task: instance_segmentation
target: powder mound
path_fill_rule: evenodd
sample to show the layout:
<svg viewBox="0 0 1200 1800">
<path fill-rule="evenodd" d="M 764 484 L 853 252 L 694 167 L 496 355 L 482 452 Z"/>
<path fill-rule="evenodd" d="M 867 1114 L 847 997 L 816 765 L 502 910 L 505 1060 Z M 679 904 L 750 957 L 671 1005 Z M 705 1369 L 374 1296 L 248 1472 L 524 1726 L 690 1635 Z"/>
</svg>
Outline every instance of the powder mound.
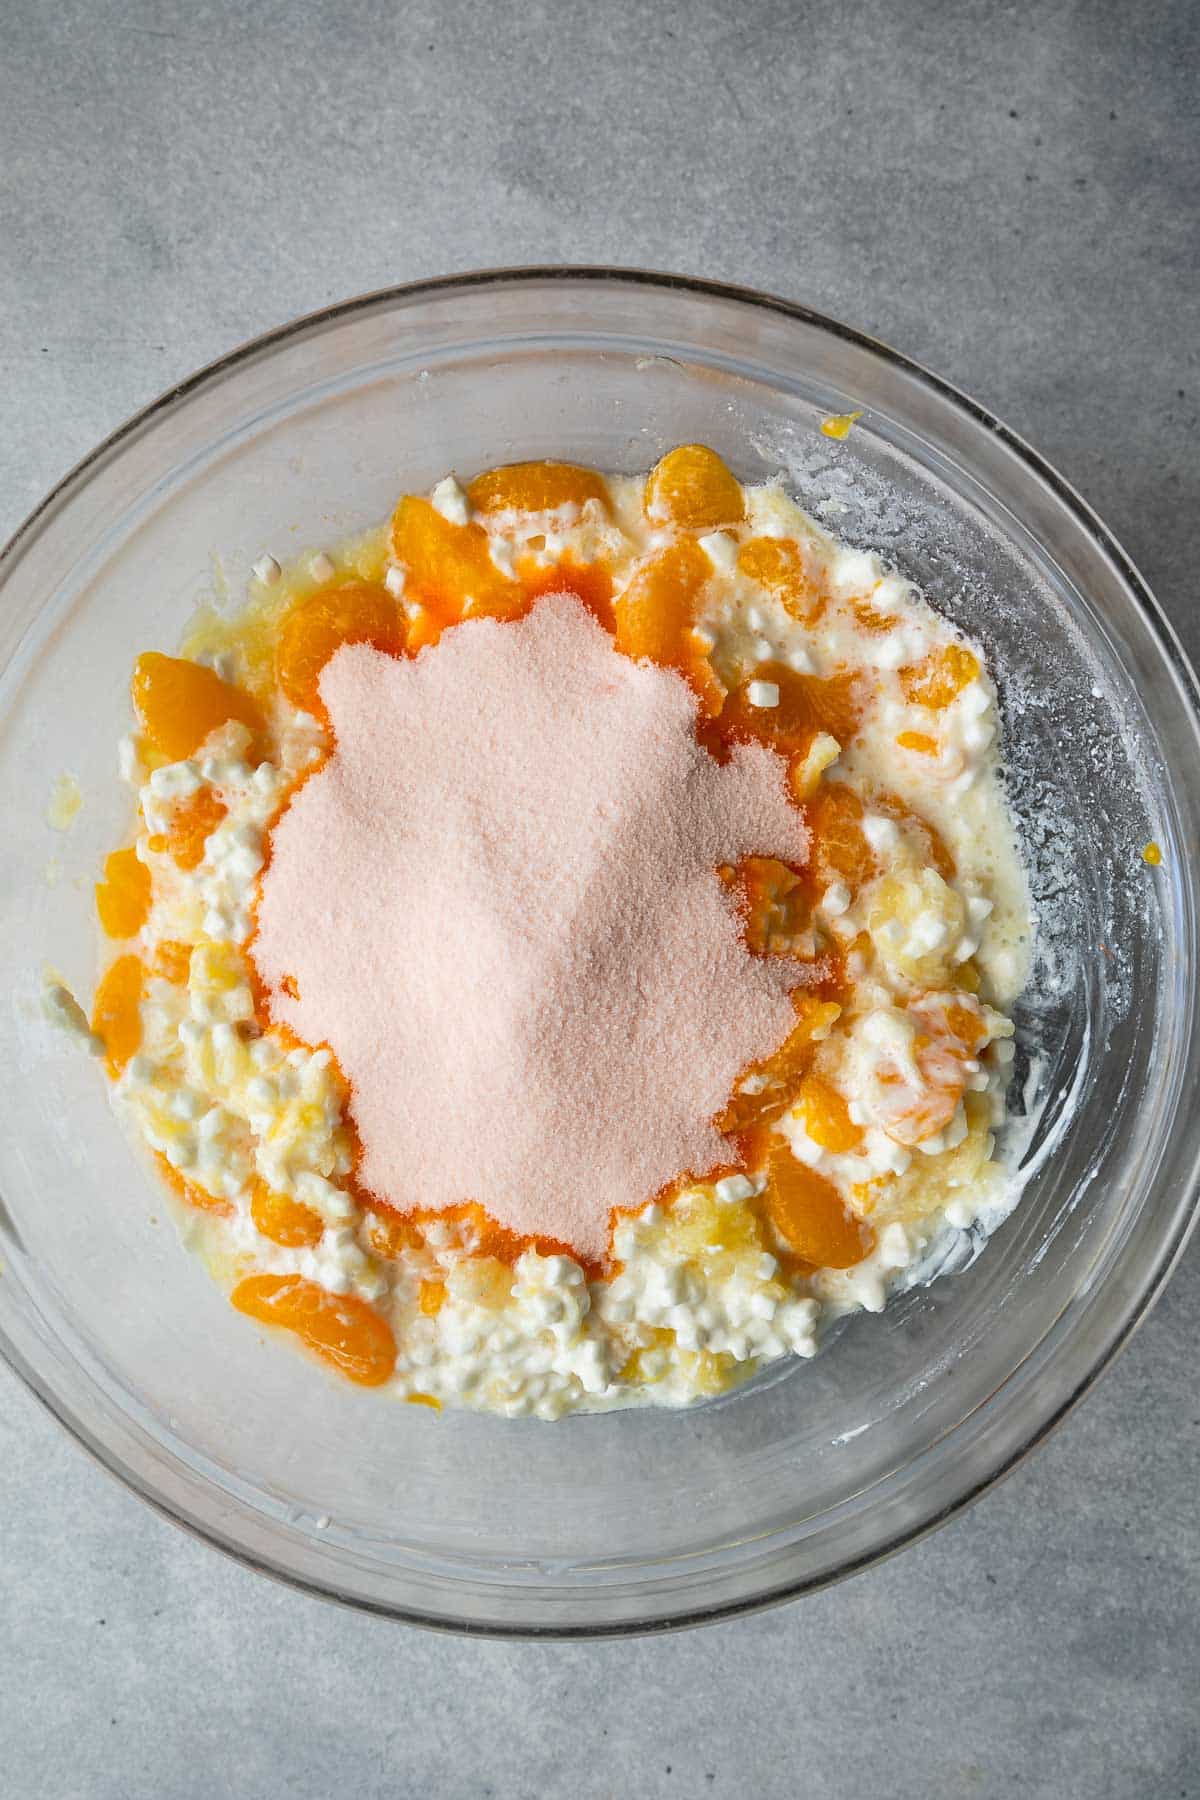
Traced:
<svg viewBox="0 0 1200 1800">
<path fill-rule="evenodd" d="M 677 674 L 625 659 L 573 596 L 554 595 L 517 622 L 466 621 L 414 659 L 396 659 L 365 645 L 341 648 L 319 683 L 337 740 L 334 754 L 302 787 L 276 825 L 261 891 L 254 954 L 273 1016 L 309 1043 L 329 1043 L 350 1083 L 366 1188 L 401 1211 L 476 1202 L 515 1233 L 554 1239 L 595 1260 L 607 1252 L 611 1209 L 638 1207 L 684 1171 L 699 1175 L 733 1157 L 712 1123 L 742 1069 L 777 1049 L 795 1021 L 789 993 L 800 971 L 789 959 L 752 959 L 715 867 L 752 853 L 806 861 L 803 816 L 787 801 L 784 762 L 770 749 L 744 745 L 721 767 L 695 741 L 696 701 Z"/>
</svg>

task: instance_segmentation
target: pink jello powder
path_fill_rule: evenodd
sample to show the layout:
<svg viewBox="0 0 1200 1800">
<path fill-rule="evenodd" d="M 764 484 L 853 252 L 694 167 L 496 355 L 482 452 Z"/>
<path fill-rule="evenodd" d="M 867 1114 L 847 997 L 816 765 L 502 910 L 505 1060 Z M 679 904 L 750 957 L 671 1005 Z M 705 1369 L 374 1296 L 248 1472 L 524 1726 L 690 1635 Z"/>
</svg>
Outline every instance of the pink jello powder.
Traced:
<svg viewBox="0 0 1200 1800">
<path fill-rule="evenodd" d="M 721 766 L 696 742 L 696 700 L 677 674 L 624 657 L 575 598 L 546 596 L 519 622 L 465 621 L 415 658 L 394 658 L 367 646 L 343 647 L 324 669 L 319 687 L 336 737 L 333 755 L 300 789 L 274 827 L 251 952 L 268 991 L 271 1017 L 311 1044 L 328 1043 L 349 1083 L 365 1188 L 400 1212 L 477 1202 L 512 1232 L 564 1244 L 589 1261 L 605 1257 L 613 1210 L 639 1207 L 684 1173 L 698 1176 L 736 1158 L 714 1124 L 742 1070 L 773 1053 L 795 1024 L 796 962 L 751 956 L 717 866 L 757 853 L 803 864 L 809 847 L 802 815 L 787 797 L 785 762 L 770 748 L 740 745 Z"/>
</svg>

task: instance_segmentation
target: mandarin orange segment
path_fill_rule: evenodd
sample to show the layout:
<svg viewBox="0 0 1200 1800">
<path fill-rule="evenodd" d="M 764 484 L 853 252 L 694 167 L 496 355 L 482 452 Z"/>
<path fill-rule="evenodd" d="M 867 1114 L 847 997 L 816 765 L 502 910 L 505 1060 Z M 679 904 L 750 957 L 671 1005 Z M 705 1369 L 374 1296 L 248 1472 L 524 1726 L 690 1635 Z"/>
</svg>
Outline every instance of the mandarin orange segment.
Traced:
<svg viewBox="0 0 1200 1800">
<path fill-rule="evenodd" d="M 606 480 L 597 471 L 572 464 L 542 461 L 516 463 L 499 467 L 478 475 L 467 485 L 467 497 L 473 511 L 483 515 L 512 511 L 534 513 L 555 511 L 568 505 L 581 508 L 590 500 L 599 501 L 607 511 L 609 496 Z"/>
<path fill-rule="evenodd" d="M 883 1128 L 897 1141 L 910 1147 L 923 1143 L 945 1130 L 952 1122 L 965 1089 L 965 1063 L 972 1059 L 989 1034 L 980 1006 L 966 993 L 955 999 L 928 994 L 910 1004 L 908 1012 L 920 1028 L 913 1041 L 913 1056 L 922 1081 L 918 1090 L 902 1084 L 898 1074 L 893 1078 L 898 1100 Z"/>
<path fill-rule="evenodd" d="M 898 746 L 913 752 L 935 758 L 939 753 L 939 742 L 927 733 L 905 730 L 898 734 L 896 740 Z"/>
<path fill-rule="evenodd" d="M 782 1141 L 772 1145 L 767 1164 L 767 1185 L 759 1201 L 778 1234 L 797 1259 L 816 1268 L 848 1268 L 861 1261 L 873 1247 L 873 1232 L 847 1209 L 834 1185 L 814 1170 L 800 1163 Z"/>
<path fill-rule="evenodd" d="M 272 1190 L 261 1180 L 256 1179 L 253 1185 L 251 1204 L 251 1217 L 260 1234 L 281 1246 L 290 1248 L 311 1247 L 319 1242 L 324 1232 L 324 1222 L 316 1211 L 286 1195 Z"/>
<path fill-rule="evenodd" d="M 166 838 L 166 847 L 179 868 L 186 871 L 197 868 L 203 859 L 208 838 L 226 816 L 228 809 L 211 789 L 202 789 L 195 796 L 181 804 L 174 814 Z"/>
<path fill-rule="evenodd" d="M 211 1194 L 177 1170 L 161 1153 L 156 1153 L 156 1159 L 161 1175 L 184 1203 L 192 1209 L 230 1218 L 235 1210 L 229 1201 Z"/>
<path fill-rule="evenodd" d="M 699 697 L 703 712 L 711 718 L 721 711 L 725 693 L 711 670 L 704 645 L 694 632 L 701 596 L 712 571 L 709 560 L 693 539 L 684 539 L 661 551 L 640 565 L 624 591 L 616 598 L 613 608 L 617 648 L 635 660 L 644 658 L 681 673 Z"/>
<path fill-rule="evenodd" d="M 144 970 L 138 957 L 129 953 L 116 959 L 102 977 L 95 994 L 91 1026 L 104 1045 L 108 1071 L 115 1079 L 139 1049 L 142 1039 L 142 1026 L 140 1010 Z"/>
<path fill-rule="evenodd" d="M 711 573 L 710 561 L 695 542 L 688 538 L 668 547 L 642 563 L 614 604 L 617 648 L 634 659 L 646 658 L 663 666 L 674 667 L 682 654 L 684 635 L 694 628 L 699 597 Z"/>
<path fill-rule="evenodd" d="M 889 1137 L 908 1148 L 914 1148 L 945 1131 L 953 1120 L 963 1091 L 961 1079 L 947 1083 L 926 1083 L 915 1095 L 909 1088 L 903 1091 L 894 1111 L 885 1120 L 883 1127 Z M 924 1069 L 918 1057 L 918 1065 Z"/>
<path fill-rule="evenodd" d="M 818 621 L 825 608 L 825 598 L 809 576 L 801 546 L 795 540 L 755 537 L 740 546 L 737 562 L 739 571 L 765 588 L 782 603 L 790 615 L 804 625 L 812 626 Z"/>
<path fill-rule="evenodd" d="M 366 1233 L 371 1249 L 378 1255 L 389 1260 L 399 1260 L 406 1251 L 422 1248 L 424 1241 L 423 1232 L 409 1219 L 393 1212 L 368 1215 Z"/>
<path fill-rule="evenodd" d="M 732 875 L 732 884 L 738 894 L 743 914 L 745 940 L 750 953 L 761 956 L 796 954 L 797 940 L 811 934 L 811 887 L 804 874 L 778 859 L 763 857 L 745 857 L 737 866 Z"/>
<path fill-rule="evenodd" d="M 614 629 L 612 594 L 613 584 L 611 573 L 603 562 L 581 564 L 569 557 L 565 557 L 551 568 L 540 568 L 530 559 L 523 559 L 518 566 L 519 577 L 526 594 L 531 601 L 548 594 L 572 593 L 610 634 Z"/>
<path fill-rule="evenodd" d="M 921 838 L 925 857 L 945 882 L 953 881 L 956 870 L 956 864 L 940 833 L 925 817 L 917 812 L 902 799 L 893 793 L 885 793 L 877 796 L 872 803 L 876 809 L 904 825 L 914 828 Z"/>
<path fill-rule="evenodd" d="M 391 520 L 391 542 L 394 558 L 406 568 L 405 600 L 418 604 L 442 629 L 468 616 L 516 617 L 528 604 L 522 586 L 502 573 L 491 560 L 488 533 L 478 524 L 455 525 L 446 519 L 426 498 L 411 495 L 402 497 Z M 414 647 L 411 621 L 409 649 Z"/>
<path fill-rule="evenodd" d="M 136 659 L 131 686 L 131 697 L 142 733 L 159 753 L 172 762 L 188 758 L 215 729 L 233 720 L 245 725 L 256 736 L 263 732 L 263 715 L 249 695 L 202 664 L 149 651 Z"/>
<path fill-rule="evenodd" d="M 825 782 L 807 805 L 807 817 L 812 840 L 812 861 L 826 880 L 841 879 L 855 892 L 874 878 L 878 871 L 877 861 L 863 830 L 864 807 L 856 792 L 843 783 Z"/>
<path fill-rule="evenodd" d="M 820 1076 L 810 1072 L 802 1078 L 797 1098 L 807 1135 L 822 1148 L 837 1154 L 853 1151 L 863 1142 L 863 1131 L 851 1119 L 848 1104 L 840 1092 Z"/>
<path fill-rule="evenodd" d="M 710 660 L 707 642 L 696 631 L 689 631 L 685 633 L 680 670 L 698 699 L 702 718 L 711 721 L 716 720 L 722 712 L 726 696 L 726 690 L 714 671 Z"/>
<path fill-rule="evenodd" d="M 493 1218 L 480 1203 L 467 1202 L 435 1212 L 419 1212 L 414 1216 L 418 1222 L 435 1218 L 456 1223 L 471 1246 L 473 1257 L 491 1260 L 506 1267 L 513 1265 L 528 1248 L 536 1248 L 541 1255 L 565 1254 L 575 1255 L 568 1243 L 559 1240 L 516 1233 Z"/>
<path fill-rule="evenodd" d="M 673 524 L 686 530 L 703 532 L 740 522 L 744 516 L 744 497 L 739 483 L 717 453 L 704 445 L 690 444 L 675 448 L 658 461 L 647 480 L 644 497 L 645 514 L 654 523 Z"/>
<path fill-rule="evenodd" d="M 857 729 L 858 709 L 854 695 L 854 677 L 849 673 L 826 678 L 800 673 L 784 663 L 772 660 L 756 664 L 742 685 L 730 692 L 721 715 L 720 731 L 726 738 L 763 742 L 787 754 L 805 752 L 818 733 L 826 733 L 844 746 Z M 749 702 L 750 681 L 772 684 L 778 689 L 778 703 L 771 707 L 758 707 Z"/>
<path fill-rule="evenodd" d="M 296 1275 L 253 1275 L 242 1280 L 234 1289 L 230 1301 L 237 1310 L 265 1324 L 281 1327 L 296 1334 L 314 1353 L 348 1379 L 362 1386 L 379 1386 L 390 1378 L 396 1362 L 396 1345 L 388 1323 L 357 1295 L 334 1295 L 316 1283 Z"/>
<path fill-rule="evenodd" d="M 793 996 L 798 1016 L 796 1026 L 774 1054 L 743 1073 L 722 1114 L 715 1121 L 718 1130 L 727 1135 L 744 1136 L 780 1116 L 792 1103 L 800 1081 L 812 1059 L 815 1044 L 825 1037 L 841 1013 L 840 1005 L 805 994 Z"/>
<path fill-rule="evenodd" d="M 106 858 L 103 879 L 95 886 L 95 901 L 101 925 L 106 934 L 113 939 L 133 938 L 141 929 L 149 913 L 151 901 L 151 876 L 149 868 L 138 859 L 135 848 L 127 848 L 113 852 Z"/>
<path fill-rule="evenodd" d="M 192 946 L 185 942 L 174 940 L 163 940 L 156 946 L 151 973 L 176 985 L 186 984 L 189 978 Z"/>
<path fill-rule="evenodd" d="M 951 1036 L 966 1047 L 969 1052 L 974 1052 L 988 1036 L 988 1027 L 979 1009 L 959 1002 L 953 1002 L 943 1007 L 942 1014 L 946 1028 Z"/>
<path fill-rule="evenodd" d="M 854 602 L 852 609 L 856 620 L 861 627 L 873 633 L 882 633 L 890 631 L 900 622 L 897 615 L 883 612 L 873 607 L 866 601 Z"/>
<path fill-rule="evenodd" d="M 363 581 L 349 581 L 318 590 L 295 606 L 285 619 L 276 650 L 276 677 L 287 698 L 298 708 L 319 717 L 323 715 L 318 688 L 321 671 L 339 648 L 351 644 L 369 644 L 386 654 L 397 655 L 404 649 L 405 636 L 402 617 L 394 597 L 381 585 Z"/>
<path fill-rule="evenodd" d="M 445 1302 L 447 1295 L 446 1284 L 440 1280 L 422 1280 L 419 1285 L 419 1310 L 425 1316 L 436 1317 Z"/>
<path fill-rule="evenodd" d="M 906 696 L 910 701 L 932 710 L 940 710 L 951 704 L 958 694 L 979 675 L 980 665 L 975 655 L 962 645 L 952 643 L 932 652 L 918 663 L 908 665 L 899 671 L 900 682 Z"/>
</svg>

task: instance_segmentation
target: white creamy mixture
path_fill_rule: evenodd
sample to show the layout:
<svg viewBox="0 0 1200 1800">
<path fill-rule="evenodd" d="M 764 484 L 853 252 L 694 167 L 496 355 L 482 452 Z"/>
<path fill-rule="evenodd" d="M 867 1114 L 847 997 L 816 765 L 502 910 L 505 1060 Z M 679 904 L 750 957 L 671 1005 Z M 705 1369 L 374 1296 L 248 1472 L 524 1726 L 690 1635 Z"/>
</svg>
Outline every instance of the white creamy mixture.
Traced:
<svg viewBox="0 0 1200 1800">
<path fill-rule="evenodd" d="M 861 1139 L 852 1150 L 833 1152 L 810 1136 L 798 1106 L 776 1123 L 795 1157 L 831 1181 L 874 1229 L 874 1248 L 852 1268 L 789 1274 L 754 1213 L 755 1183 L 740 1174 L 687 1190 L 671 1207 L 652 1206 L 617 1226 L 612 1279 L 591 1280 L 570 1257 L 526 1251 L 512 1268 L 474 1253 L 470 1223 L 435 1218 L 417 1234 L 362 1209 L 346 1183 L 353 1164 L 345 1095 L 328 1051 L 291 1047 L 272 1029 L 259 1034 L 246 949 L 268 828 L 296 775 L 319 754 L 320 726 L 279 703 L 272 758 L 252 766 L 245 758 L 251 734 L 230 723 L 212 736 L 201 754 L 146 775 L 127 744 L 122 766 L 140 792 L 139 857 L 152 869 L 154 904 L 137 948 L 149 971 L 162 942 L 192 945 L 186 983 L 149 974 L 142 1007 L 143 1041 L 115 1088 L 134 1135 L 229 1211 L 186 1211 L 189 1230 L 223 1284 L 251 1271 L 301 1275 L 333 1294 L 356 1294 L 389 1319 L 399 1350 L 390 1388 L 396 1395 L 551 1419 L 570 1411 L 645 1403 L 677 1405 L 727 1390 L 767 1362 L 792 1352 L 810 1357 L 832 1316 L 858 1308 L 876 1311 L 946 1225 L 964 1226 L 1003 1197 L 1007 1173 L 993 1158 L 993 1131 L 1003 1118 L 1012 1031 L 1005 1015 L 1028 967 L 1031 925 L 1028 893 L 1000 780 L 995 695 L 979 656 L 980 672 L 937 711 L 907 698 L 896 672 L 961 639 L 900 576 L 872 556 L 837 544 L 773 484 L 746 491 L 748 529 L 762 538 L 797 539 L 822 568 L 835 602 L 810 626 L 737 568 L 738 540 L 727 531 L 700 539 L 712 568 L 699 631 L 717 669 L 774 660 L 806 674 L 830 675 L 846 663 L 875 670 L 879 682 L 853 747 L 824 736 L 812 747 L 807 777 L 846 783 L 865 797 L 863 829 L 883 872 L 854 899 L 844 882 L 829 882 L 817 907 L 824 928 L 850 951 L 853 1009 L 821 1048 L 818 1069 L 847 1099 Z M 655 533 L 642 514 L 642 483 L 614 479 L 612 518 L 590 503 L 554 515 L 491 515 L 492 561 L 509 569 L 523 545 L 546 566 L 604 556 L 619 570 L 669 534 Z M 931 1079 L 928 1057 L 937 1052 L 935 1013 L 961 997 L 955 973 L 968 962 L 979 972 L 979 1049 L 962 1065 L 964 1089 L 947 1124 L 916 1144 L 896 1135 L 898 1116 Z M 197 866 L 182 870 L 167 852 L 150 847 L 170 827 L 173 807 L 207 788 L 226 806 Z M 251 1214 L 255 1180 L 319 1213 L 326 1229 L 316 1245 L 285 1248 L 261 1234 Z M 955 863 L 952 881 L 932 868 L 921 829 L 875 795 L 895 796 L 935 827 Z M 434 504 L 449 521 L 469 516 L 465 492 L 450 478 L 435 489 Z M 747 683 L 752 706 L 778 705 L 778 689 L 766 680 Z M 926 1049 L 914 984 L 926 999 L 934 1053 Z M 258 566 L 258 595 L 281 577 L 266 556 Z M 870 608 L 869 628 L 838 595 Z M 389 572 L 392 593 L 403 591 L 403 570 Z M 353 546 L 335 566 L 353 570 Z"/>
</svg>

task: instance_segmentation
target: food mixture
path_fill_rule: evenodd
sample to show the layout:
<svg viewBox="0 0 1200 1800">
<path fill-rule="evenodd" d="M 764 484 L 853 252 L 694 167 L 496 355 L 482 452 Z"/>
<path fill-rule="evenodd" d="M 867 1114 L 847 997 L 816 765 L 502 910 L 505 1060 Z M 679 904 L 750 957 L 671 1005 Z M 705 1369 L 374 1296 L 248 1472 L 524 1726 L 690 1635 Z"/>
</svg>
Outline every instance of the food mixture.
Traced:
<svg viewBox="0 0 1200 1800">
<path fill-rule="evenodd" d="M 284 569 L 264 554 L 238 615 L 201 614 L 179 657 L 146 652 L 132 671 L 135 732 L 121 744 L 121 771 L 137 792 L 136 840 L 108 857 L 96 902 L 111 949 L 90 1022 L 119 1110 L 174 1192 L 205 1261 L 248 1321 L 290 1334 L 344 1376 L 410 1401 L 543 1417 L 634 1404 L 678 1405 L 728 1390 L 778 1357 L 814 1354 L 827 1321 L 859 1307 L 877 1312 L 945 1232 L 997 1207 L 1009 1177 L 993 1154 L 1013 1055 L 1010 1011 L 1028 969 L 1030 903 L 1000 776 L 995 695 L 982 658 L 900 575 L 827 535 L 775 483 L 743 488 L 712 450 L 687 444 L 636 480 L 546 461 L 503 467 L 402 498 L 385 527 Z"/>
</svg>

